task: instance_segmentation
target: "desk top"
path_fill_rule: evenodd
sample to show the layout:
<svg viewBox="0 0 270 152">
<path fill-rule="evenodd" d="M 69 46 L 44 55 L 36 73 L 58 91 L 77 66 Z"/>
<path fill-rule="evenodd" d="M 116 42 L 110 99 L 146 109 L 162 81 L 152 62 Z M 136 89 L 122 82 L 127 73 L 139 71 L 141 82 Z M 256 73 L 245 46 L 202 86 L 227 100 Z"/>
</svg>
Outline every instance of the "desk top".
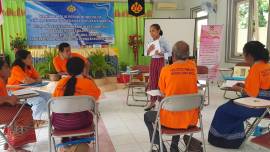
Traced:
<svg viewBox="0 0 270 152">
<path fill-rule="evenodd" d="M 245 98 L 241 98 L 234 100 L 234 103 L 240 105 L 250 108 L 256 108 L 254 109 L 263 108 L 270 108 L 270 100 L 261 99 L 252 97 L 247 97 Z"/>
<path fill-rule="evenodd" d="M 219 71 L 233 71 L 233 69 L 231 68 L 218 68 Z"/>
</svg>

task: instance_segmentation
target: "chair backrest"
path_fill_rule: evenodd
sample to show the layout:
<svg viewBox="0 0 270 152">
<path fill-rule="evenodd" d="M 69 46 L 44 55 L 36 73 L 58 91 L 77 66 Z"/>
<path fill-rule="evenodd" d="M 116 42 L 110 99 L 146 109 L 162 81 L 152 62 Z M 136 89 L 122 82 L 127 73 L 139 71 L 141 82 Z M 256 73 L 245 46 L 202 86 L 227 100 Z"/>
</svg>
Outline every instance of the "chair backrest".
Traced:
<svg viewBox="0 0 270 152">
<path fill-rule="evenodd" d="M 204 66 L 199 66 L 198 64 L 197 69 L 197 73 L 200 74 L 208 74 L 208 67 Z"/>
<path fill-rule="evenodd" d="M 48 106 L 49 112 L 62 113 L 72 113 L 86 111 L 91 111 L 96 112 L 96 105 L 95 100 L 93 97 L 89 96 L 64 96 L 60 97 L 54 97 L 49 100 Z"/>
<path fill-rule="evenodd" d="M 197 94 L 190 94 L 186 95 L 177 95 L 164 98 L 161 103 L 159 107 L 159 110 L 162 109 L 174 112 L 177 111 L 185 111 L 194 109 L 199 108 L 201 109 L 203 106 L 203 95 Z"/>
</svg>

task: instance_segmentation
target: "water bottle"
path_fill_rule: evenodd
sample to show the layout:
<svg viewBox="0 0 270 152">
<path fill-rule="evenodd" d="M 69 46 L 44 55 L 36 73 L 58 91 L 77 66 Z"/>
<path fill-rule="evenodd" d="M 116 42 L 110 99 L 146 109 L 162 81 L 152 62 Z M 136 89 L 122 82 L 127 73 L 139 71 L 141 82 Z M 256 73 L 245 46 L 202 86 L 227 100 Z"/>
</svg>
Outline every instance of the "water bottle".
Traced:
<svg viewBox="0 0 270 152">
<path fill-rule="evenodd" d="M 131 70 L 129 66 L 128 65 L 126 68 L 126 73 L 128 74 L 132 73 L 130 72 Z"/>
</svg>

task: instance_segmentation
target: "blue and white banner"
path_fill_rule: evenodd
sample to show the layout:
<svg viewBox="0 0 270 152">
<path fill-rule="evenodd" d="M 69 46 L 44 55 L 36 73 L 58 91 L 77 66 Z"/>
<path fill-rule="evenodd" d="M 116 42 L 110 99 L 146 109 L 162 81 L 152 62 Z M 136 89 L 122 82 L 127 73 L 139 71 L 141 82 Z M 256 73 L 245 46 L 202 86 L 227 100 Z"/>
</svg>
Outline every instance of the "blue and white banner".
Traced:
<svg viewBox="0 0 270 152">
<path fill-rule="evenodd" d="M 114 43 L 114 3 L 93 3 L 71 2 L 39 2 L 35 0 L 26 0 L 26 19 L 27 23 L 28 43 L 31 46 L 55 46 L 63 42 L 68 42 L 72 47 L 76 47 L 88 45 L 101 44 L 109 44 Z"/>
</svg>

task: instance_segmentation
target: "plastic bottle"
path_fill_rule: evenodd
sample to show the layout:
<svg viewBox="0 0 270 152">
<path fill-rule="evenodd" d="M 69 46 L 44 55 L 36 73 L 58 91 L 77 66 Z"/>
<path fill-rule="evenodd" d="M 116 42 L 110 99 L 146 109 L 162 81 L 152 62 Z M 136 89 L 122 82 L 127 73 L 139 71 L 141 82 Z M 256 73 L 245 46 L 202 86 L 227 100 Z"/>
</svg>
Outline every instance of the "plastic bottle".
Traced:
<svg viewBox="0 0 270 152">
<path fill-rule="evenodd" d="M 129 74 L 130 74 L 130 70 L 131 71 L 129 66 L 127 66 L 126 69 L 126 73 Z"/>
</svg>

